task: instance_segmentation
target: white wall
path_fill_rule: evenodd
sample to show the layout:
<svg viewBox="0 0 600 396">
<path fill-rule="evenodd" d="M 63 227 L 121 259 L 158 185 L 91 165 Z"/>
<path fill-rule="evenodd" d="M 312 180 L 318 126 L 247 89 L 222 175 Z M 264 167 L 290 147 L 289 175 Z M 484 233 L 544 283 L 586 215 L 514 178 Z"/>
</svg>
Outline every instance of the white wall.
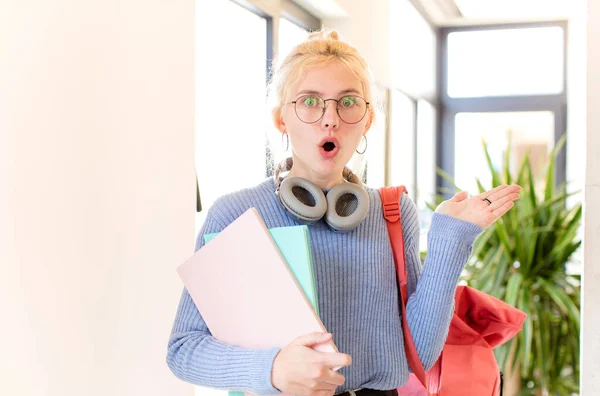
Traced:
<svg viewBox="0 0 600 396">
<path fill-rule="evenodd" d="M 337 29 L 344 40 L 355 46 L 368 63 L 378 83 L 386 87 L 392 84 L 390 53 L 390 42 L 391 38 L 390 31 L 390 0 L 365 1 L 361 0 L 336 0 L 339 5 L 346 13 L 347 17 L 322 18 L 323 27 Z"/>
<path fill-rule="evenodd" d="M 369 64 L 379 85 L 389 88 L 396 88 L 409 95 L 433 101 L 436 96 L 436 37 L 434 31 L 413 6 L 409 0 L 379 0 L 375 1 L 353 0 L 335 0 L 346 16 L 323 17 L 322 22 L 325 27 L 337 29 L 347 41 L 357 48 Z"/>
<path fill-rule="evenodd" d="M 0 13 L 0 241 L 0 311 L 3 317 L 0 328 L 0 395 L 38 396 L 121 395 L 192 395 L 194 389 L 174 378 L 165 364 L 166 347 L 181 288 L 174 268 L 193 251 L 195 194 L 193 157 L 194 77 L 194 6 L 191 0 L 168 1 L 106 0 L 101 2 L 5 0 Z"/>
<path fill-rule="evenodd" d="M 598 94 L 600 90 L 600 26 L 597 22 L 600 18 L 600 3 L 596 0 L 588 0 L 587 21 L 587 113 L 586 166 L 584 212 L 584 254 L 582 318 L 581 328 L 582 332 L 581 346 L 582 356 L 581 379 L 581 395 L 590 396 L 600 394 L 600 317 L 599 313 L 600 301 L 600 170 L 600 114 L 598 110 L 600 106 L 600 98 Z"/>
</svg>

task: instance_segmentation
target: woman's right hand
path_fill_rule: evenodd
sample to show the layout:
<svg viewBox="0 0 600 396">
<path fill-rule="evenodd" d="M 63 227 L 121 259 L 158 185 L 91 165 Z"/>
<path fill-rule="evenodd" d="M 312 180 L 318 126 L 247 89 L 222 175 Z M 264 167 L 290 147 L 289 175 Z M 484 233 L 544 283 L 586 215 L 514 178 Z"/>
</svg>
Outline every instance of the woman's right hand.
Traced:
<svg viewBox="0 0 600 396">
<path fill-rule="evenodd" d="M 344 377 L 331 368 L 349 366 L 352 360 L 350 356 L 342 353 L 320 352 L 313 350 L 313 346 L 327 342 L 331 340 L 332 335 L 328 333 L 312 333 L 297 338 L 279 352 L 274 361 L 272 372 L 272 382 L 273 386 L 286 394 L 292 394 L 296 396 L 332 396 L 338 386 L 343 385 L 345 381 Z"/>
</svg>

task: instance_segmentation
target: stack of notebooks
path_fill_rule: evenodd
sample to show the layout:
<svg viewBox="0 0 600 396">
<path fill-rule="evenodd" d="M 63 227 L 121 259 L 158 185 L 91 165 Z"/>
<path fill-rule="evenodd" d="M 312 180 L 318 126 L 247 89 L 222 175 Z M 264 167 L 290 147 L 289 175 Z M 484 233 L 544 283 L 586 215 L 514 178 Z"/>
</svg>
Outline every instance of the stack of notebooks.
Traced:
<svg viewBox="0 0 600 396">
<path fill-rule="evenodd" d="M 320 319 L 309 244 L 308 231 L 306 226 L 285 227 L 268 229 L 256 209 L 250 208 L 218 234 L 205 234 L 205 245 L 181 265 L 177 270 L 186 288 L 214 337 L 222 342 L 250 349 L 265 349 L 285 346 L 299 336 L 314 332 L 327 332 Z M 319 352 L 337 352 L 336 345 L 331 341 L 314 347 Z M 230 392 L 230 396 L 239 396 L 242 392 Z"/>
</svg>

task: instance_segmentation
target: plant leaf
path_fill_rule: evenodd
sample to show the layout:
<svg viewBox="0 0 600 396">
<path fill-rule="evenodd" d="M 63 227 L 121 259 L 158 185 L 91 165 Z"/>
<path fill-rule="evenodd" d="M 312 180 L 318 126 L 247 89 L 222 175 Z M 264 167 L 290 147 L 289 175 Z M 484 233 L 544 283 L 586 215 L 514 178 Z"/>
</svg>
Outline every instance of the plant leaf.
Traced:
<svg viewBox="0 0 600 396">
<path fill-rule="evenodd" d="M 544 289 L 563 313 L 568 315 L 570 319 L 577 323 L 578 328 L 579 327 L 578 323 L 579 323 L 580 314 L 579 310 L 563 289 L 559 288 L 552 284 L 541 278 L 539 280 L 540 284 L 542 284 Z"/>
<path fill-rule="evenodd" d="M 519 294 L 519 301 L 518 308 L 524 312 L 528 315 L 523 325 L 523 339 L 524 343 L 523 350 L 522 367 L 525 372 L 530 372 L 531 363 L 533 332 L 533 320 L 531 314 L 531 306 L 529 298 L 529 291 L 524 286 Z"/>
<path fill-rule="evenodd" d="M 545 200 L 549 200 L 554 196 L 555 188 L 555 176 L 556 172 L 555 165 L 557 156 L 560 151 L 564 145 L 566 141 L 566 134 L 563 134 L 552 151 L 550 157 L 550 159 L 546 173 L 546 179 Z"/>
<path fill-rule="evenodd" d="M 508 280 L 505 299 L 506 303 L 513 306 L 516 306 L 519 291 L 522 281 L 522 277 L 520 273 L 516 272 L 511 275 Z"/>
<path fill-rule="evenodd" d="M 493 163 L 490 156 L 487 144 L 484 141 L 482 142 L 484 150 L 487 163 L 492 176 L 492 186 L 493 188 L 498 186 L 502 184 L 500 176 L 497 170 L 494 168 Z"/>
</svg>

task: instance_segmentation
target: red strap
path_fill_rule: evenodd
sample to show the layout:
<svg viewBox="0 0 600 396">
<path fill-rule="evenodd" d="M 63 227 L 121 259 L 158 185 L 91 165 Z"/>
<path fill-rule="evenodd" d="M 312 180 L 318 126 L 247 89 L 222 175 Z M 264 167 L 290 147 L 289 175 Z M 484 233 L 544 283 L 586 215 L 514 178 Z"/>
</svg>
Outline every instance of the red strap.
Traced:
<svg viewBox="0 0 600 396">
<path fill-rule="evenodd" d="M 407 192 L 404 186 L 398 187 L 383 187 L 379 189 L 382 202 L 384 216 L 386 220 L 389 236 L 391 243 L 401 297 L 402 320 L 404 340 L 408 363 L 416 376 L 426 389 L 428 389 L 425 371 L 419 357 L 407 322 L 406 307 L 408 297 L 407 292 L 407 273 L 405 259 L 405 255 L 400 208 L 400 204 L 401 194 Z"/>
</svg>

